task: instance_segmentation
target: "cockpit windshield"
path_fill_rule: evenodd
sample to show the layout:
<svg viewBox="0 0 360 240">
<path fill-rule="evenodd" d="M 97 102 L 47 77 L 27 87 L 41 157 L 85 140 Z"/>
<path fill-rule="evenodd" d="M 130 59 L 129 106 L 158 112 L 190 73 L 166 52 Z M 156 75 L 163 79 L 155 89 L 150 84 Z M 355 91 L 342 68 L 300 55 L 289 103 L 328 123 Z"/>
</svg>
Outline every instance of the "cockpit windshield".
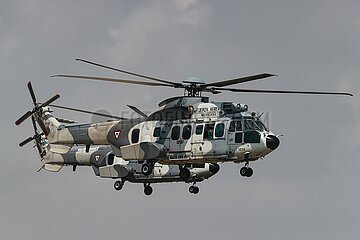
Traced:
<svg viewBox="0 0 360 240">
<path fill-rule="evenodd" d="M 261 131 L 267 130 L 266 131 L 268 130 L 264 123 L 259 119 L 258 119 L 254 122 L 260 127 Z"/>
<path fill-rule="evenodd" d="M 264 124 L 258 119 L 245 119 L 244 122 L 244 126 L 245 130 L 257 130 L 262 131 L 266 130 L 266 128 Z"/>
</svg>

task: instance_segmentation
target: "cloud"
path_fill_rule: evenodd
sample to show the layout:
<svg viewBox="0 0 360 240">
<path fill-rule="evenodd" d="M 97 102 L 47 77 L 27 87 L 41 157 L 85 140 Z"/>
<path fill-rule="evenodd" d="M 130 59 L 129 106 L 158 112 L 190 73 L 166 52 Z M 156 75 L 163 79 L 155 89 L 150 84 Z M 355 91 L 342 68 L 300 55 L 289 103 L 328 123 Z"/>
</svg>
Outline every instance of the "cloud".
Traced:
<svg viewBox="0 0 360 240">
<path fill-rule="evenodd" d="M 156 53 L 159 52 L 168 45 L 179 45 L 179 51 L 181 51 L 181 42 L 185 36 L 182 36 L 184 31 L 195 31 L 206 26 L 208 18 L 211 13 L 211 7 L 203 1 L 188 0 L 190 1 L 179 1 L 167 2 L 151 1 L 134 10 L 130 15 L 120 19 L 117 22 L 109 23 L 108 31 L 112 44 L 109 49 L 109 53 L 111 61 L 120 60 L 132 64 L 139 63 L 140 59 L 154 58 Z M 159 49 L 159 51 L 154 51 L 154 49 Z"/>
<path fill-rule="evenodd" d="M 182 24 L 185 24 L 194 27 L 198 27 L 207 20 L 212 11 L 210 5 L 208 5 L 205 1 L 197 0 L 174 0 L 174 2 L 177 8 L 178 8 L 179 14 L 178 22 Z"/>
</svg>

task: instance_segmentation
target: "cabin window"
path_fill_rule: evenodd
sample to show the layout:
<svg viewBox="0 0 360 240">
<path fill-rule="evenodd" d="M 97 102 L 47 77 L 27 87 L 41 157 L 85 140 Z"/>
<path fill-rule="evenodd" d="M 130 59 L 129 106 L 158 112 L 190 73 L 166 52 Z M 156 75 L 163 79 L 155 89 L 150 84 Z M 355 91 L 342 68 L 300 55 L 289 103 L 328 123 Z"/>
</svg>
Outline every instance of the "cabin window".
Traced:
<svg viewBox="0 0 360 240">
<path fill-rule="evenodd" d="M 132 131 L 131 140 L 131 141 L 133 144 L 138 142 L 139 141 L 139 137 L 140 129 L 135 129 Z"/>
<path fill-rule="evenodd" d="M 171 139 L 174 140 L 178 140 L 180 136 L 180 126 L 174 126 L 172 129 L 171 135 Z"/>
<path fill-rule="evenodd" d="M 220 123 L 216 125 L 215 132 L 215 137 L 219 138 L 223 136 L 224 134 L 224 125 L 225 127 L 224 123 Z"/>
<path fill-rule="evenodd" d="M 186 140 L 190 138 L 191 136 L 191 125 L 188 125 L 184 126 L 182 134 L 182 139 Z"/>
<path fill-rule="evenodd" d="M 250 132 L 245 132 L 244 137 L 244 142 L 247 143 L 260 143 L 260 133 L 256 131 L 248 131 Z"/>
<path fill-rule="evenodd" d="M 196 132 L 195 130 L 196 135 L 201 135 L 203 132 L 203 125 L 197 125 L 196 128 Z"/>
<path fill-rule="evenodd" d="M 242 143 L 243 133 L 236 133 L 235 136 L 235 143 Z"/>
<path fill-rule="evenodd" d="M 114 154 L 109 154 L 108 157 L 108 163 L 107 164 L 109 165 L 113 165 L 114 161 Z"/>
<path fill-rule="evenodd" d="M 160 136 L 161 128 L 160 127 L 156 127 L 154 130 L 153 135 L 153 137 L 159 137 Z"/>
<path fill-rule="evenodd" d="M 211 140 L 213 139 L 214 127 L 215 124 L 206 124 L 204 130 L 203 138 L 206 139 Z"/>
</svg>

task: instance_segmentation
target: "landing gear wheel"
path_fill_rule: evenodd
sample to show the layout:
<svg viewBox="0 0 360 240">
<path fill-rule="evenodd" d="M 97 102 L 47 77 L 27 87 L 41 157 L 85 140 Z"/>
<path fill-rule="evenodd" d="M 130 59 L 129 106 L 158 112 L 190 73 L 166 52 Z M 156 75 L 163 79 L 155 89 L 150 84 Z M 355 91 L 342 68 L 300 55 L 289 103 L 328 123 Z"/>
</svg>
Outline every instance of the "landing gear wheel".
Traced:
<svg viewBox="0 0 360 240">
<path fill-rule="evenodd" d="M 197 186 L 193 185 L 189 187 L 189 192 L 195 194 L 197 194 L 199 192 L 199 188 Z"/>
<path fill-rule="evenodd" d="M 153 191 L 153 188 L 149 185 L 148 185 L 144 187 L 144 191 L 145 195 L 151 195 Z"/>
<path fill-rule="evenodd" d="M 248 168 L 247 171 L 247 175 L 245 176 L 250 177 L 253 175 L 253 169 L 252 168 Z"/>
<path fill-rule="evenodd" d="M 122 189 L 123 185 L 122 181 L 116 181 L 114 184 L 115 191 L 116 190 L 118 191 Z"/>
<path fill-rule="evenodd" d="M 180 176 L 181 180 L 186 181 L 189 179 L 191 174 L 190 175 L 190 170 L 184 167 L 185 168 L 181 168 L 180 171 Z"/>
<path fill-rule="evenodd" d="M 141 170 L 144 175 L 148 176 L 152 173 L 153 169 L 153 165 L 148 163 L 144 163 L 142 166 Z"/>
<path fill-rule="evenodd" d="M 244 177 L 247 176 L 247 167 L 242 167 L 240 170 L 240 175 Z"/>
<path fill-rule="evenodd" d="M 253 169 L 249 167 L 242 167 L 240 170 L 240 175 L 246 177 L 251 177 L 253 174 Z"/>
</svg>

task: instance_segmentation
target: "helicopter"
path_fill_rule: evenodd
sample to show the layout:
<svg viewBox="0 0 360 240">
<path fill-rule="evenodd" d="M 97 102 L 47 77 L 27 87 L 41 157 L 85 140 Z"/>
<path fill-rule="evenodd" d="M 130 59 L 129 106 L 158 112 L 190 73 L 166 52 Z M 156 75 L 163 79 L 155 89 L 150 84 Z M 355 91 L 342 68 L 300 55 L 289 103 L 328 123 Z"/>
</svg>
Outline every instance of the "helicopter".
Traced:
<svg viewBox="0 0 360 240">
<path fill-rule="evenodd" d="M 71 78 L 85 80 L 92 80 L 141 85 L 155 87 L 170 87 L 184 90 L 183 95 L 169 98 L 164 100 L 158 104 L 159 109 L 148 115 L 136 107 L 127 105 L 141 117 L 130 119 L 106 115 L 113 120 L 87 124 L 67 125 L 61 124 L 52 116 L 48 107 L 52 107 L 90 113 L 80 109 L 50 104 L 61 96 L 57 94 L 44 103 L 37 103 L 32 87 L 28 85 L 34 107 L 15 122 L 17 126 L 31 116 L 35 118 L 51 145 L 70 146 L 81 144 L 85 146 L 85 151 L 89 152 L 91 145 L 109 145 L 115 156 L 128 160 L 134 160 L 141 164 L 141 172 L 148 177 L 152 173 L 156 163 L 167 165 L 177 165 L 179 169 L 179 176 L 184 182 L 191 178 L 190 165 L 194 164 L 232 162 L 245 164 L 240 169 L 240 176 L 251 177 L 254 170 L 249 166 L 250 162 L 263 158 L 280 146 L 279 136 L 272 132 L 262 121 L 255 111 L 250 111 L 248 105 L 243 103 L 230 101 L 217 102 L 202 94 L 219 94 L 225 91 L 240 93 L 299 94 L 354 96 L 350 93 L 345 92 L 294 91 L 290 90 L 268 90 L 231 88 L 227 86 L 278 76 L 274 74 L 264 73 L 210 83 L 206 83 L 197 78 L 191 78 L 181 82 L 176 82 L 127 71 L 82 59 L 76 59 L 77 61 L 129 75 L 149 80 L 135 80 L 79 75 L 54 75 L 50 77 Z"/>
<path fill-rule="evenodd" d="M 178 165 L 163 165 L 159 163 L 155 163 L 151 174 L 145 176 L 141 171 L 141 164 L 134 160 L 125 161 L 121 156 L 115 156 L 110 145 L 101 145 L 93 146 L 88 149 L 84 146 L 80 145 L 76 146 L 50 144 L 44 132 L 40 133 L 37 126 L 38 122 L 34 114 L 31 118 L 34 132 L 34 136 L 27 138 L 19 144 L 20 148 L 33 140 L 43 163 L 38 172 L 42 169 L 52 172 L 58 172 L 65 166 L 72 166 L 74 172 L 78 166 L 91 166 L 96 176 L 103 178 L 120 179 L 115 181 L 114 188 L 118 191 L 122 189 L 126 181 L 133 183 L 142 183 L 144 187 L 144 195 L 151 195 L 153 191 L 151 184 L 155 183 L 178 182 L 193 183 L 189 188 L 190 193 L 195 194 L 199 194 L 199 187 L 195 184 L 211 177 L 217 173 L 220 169 L 219 165 L 215 163 L 193 164 L 188 166 L 191 174 L 189 178 L 185 180 L 180 178 L 180 171 Z M 57 118 L 53 121 L 59 121 L 65 123 L 76 123 L 76 121 L 61 118 Z M 28 87 L 32 96 L 36 99 L 31 82 L 28 82 Z M 46 103 L 42 105 L 42 112 L 51 112 Z M 44 120 L 45 125 L 48 120 Z M 93 113 L 96 114 L 104 115 L 100 113 Z"/>
</svg>

